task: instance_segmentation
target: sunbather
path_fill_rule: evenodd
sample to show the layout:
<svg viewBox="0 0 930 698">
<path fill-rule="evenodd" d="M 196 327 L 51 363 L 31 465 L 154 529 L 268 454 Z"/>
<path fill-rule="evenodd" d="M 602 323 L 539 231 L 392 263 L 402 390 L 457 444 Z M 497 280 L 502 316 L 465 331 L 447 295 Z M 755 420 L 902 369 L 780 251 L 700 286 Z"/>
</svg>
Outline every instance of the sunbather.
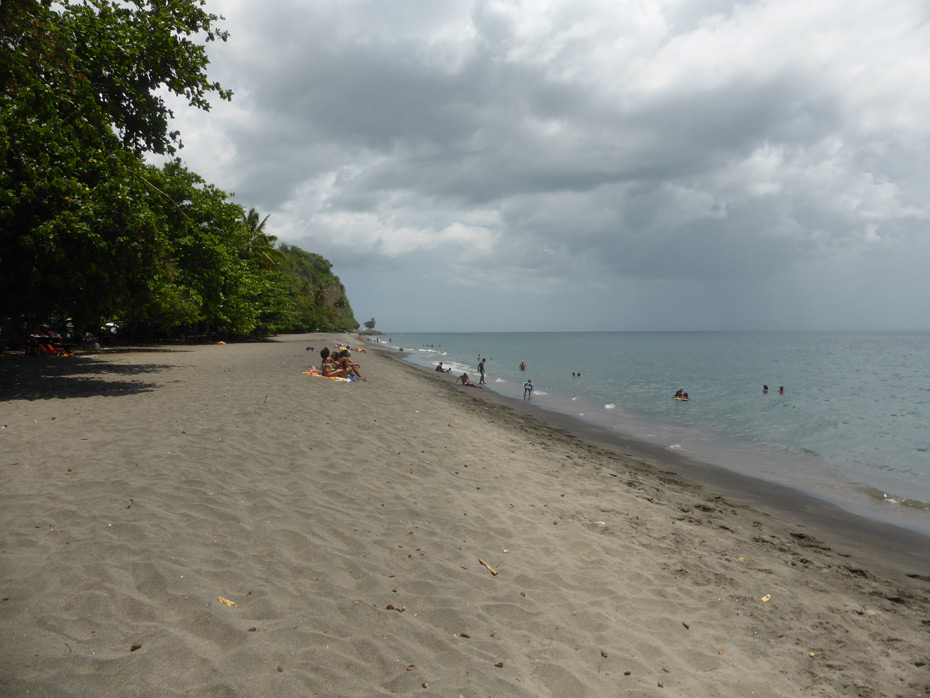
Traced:
<svg viewBox="0 0 930 698">
<path fill-rule="evenodd" d="M 341 369 L 345 371 L 347 375 L 355 376 L 363 381 L 367 380 L 360 374 L 360 364 L 353 362 L 349 359 L 349 352 L 347 349 L 337 353 L 336 363 Z"/>
<path fill-rule="evenodd" d="M 348 374 L 336 361 L 333 355 L 327 355 L 323 360 L 321 367 L 321 372 L 323 376 L 328 377 L 348 378 Z"/>
<path fill-rule="evenodd" d="M 471 381 L 468 376 L 467 373 L 463 373 L 460 377 L 457 378 L 455 382 L 456 384 L 460 383 L 464 386 L 475 387 L 483 387 L 476 384 Z"/>
</svg>

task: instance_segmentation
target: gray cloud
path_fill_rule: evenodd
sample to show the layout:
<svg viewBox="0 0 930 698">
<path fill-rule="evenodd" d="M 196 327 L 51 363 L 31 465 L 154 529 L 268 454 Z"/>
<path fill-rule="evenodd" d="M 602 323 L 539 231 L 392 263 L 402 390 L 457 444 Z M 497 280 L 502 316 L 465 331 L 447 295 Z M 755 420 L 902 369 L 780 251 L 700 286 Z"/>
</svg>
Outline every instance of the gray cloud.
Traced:
<svg viewBox="0 0 930 698">
<path fill-rule="evenodd" d="M 220 104 L 207 115 L 182 112 L 178 118 L 187 146 L 182 154 L 193 169 L 267 214 L 275 235 L 331 258 L 359 314 L 402 329 L 650 329 L 754 327 L 927 327 L 928 312 L 897 307 L 925 286 L 920 270 L 928 265 L 927 168 L 930 36 L 924 4 L 909 0 L 742 2 L 612 2 L 569 0 L 545 5 L 505 0 L 308 2 L 212 0 L 211 10 L 225 14 L 232 37 L 225 46 L 211 46 L 212 75 L 237 92 L 232 105 Z"/>
</svg>

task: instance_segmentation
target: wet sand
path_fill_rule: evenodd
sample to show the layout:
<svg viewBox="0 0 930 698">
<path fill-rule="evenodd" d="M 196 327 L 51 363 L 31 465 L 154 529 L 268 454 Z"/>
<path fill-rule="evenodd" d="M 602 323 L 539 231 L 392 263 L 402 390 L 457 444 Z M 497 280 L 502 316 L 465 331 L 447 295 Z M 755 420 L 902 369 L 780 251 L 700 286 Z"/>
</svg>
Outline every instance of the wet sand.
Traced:
<svg viewBox="0 0 930 698">
<path fill-rule="evenodd" d="M 267 342 L 56 358 L 0 357 L 0 695 L 5 696 L 594 696 L 918 696 L 930 693 L 930 557 L 926 541 L 715 471 L 640 444 L 618 442 L 568 419 L 524 408 L 485 390 L 452 386 L 452 377 L 425 372 L 371 350 L 358 356 L 368 383 L 343 384 L 302 374 L 334 336 L 304 335 Z"/>
</svg>

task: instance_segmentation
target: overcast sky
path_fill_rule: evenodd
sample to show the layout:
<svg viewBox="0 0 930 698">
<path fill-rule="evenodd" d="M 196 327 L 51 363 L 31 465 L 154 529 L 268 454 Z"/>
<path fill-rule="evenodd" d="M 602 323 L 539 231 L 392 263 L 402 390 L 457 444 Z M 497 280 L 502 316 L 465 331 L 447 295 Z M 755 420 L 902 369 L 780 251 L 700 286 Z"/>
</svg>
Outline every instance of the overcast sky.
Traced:
<svg viewBox="0 0 930 698">
<path fill-rule="evenodd" d="M 232 103 L 218 102 L 209 114 L 178 108 L 184 163 L 244 205 L 269 215 L 269 233 L 331 260 L 360 323 L 374 317 L 383 331 L 838 329 L 929 329 L 930 323 L 930 5 L 924 0 L 525 0 L 207 0 L 208 10 L 225 16 L 229 42 L 210 45 L 210 76 L 235 92 Z"/>
</svg>

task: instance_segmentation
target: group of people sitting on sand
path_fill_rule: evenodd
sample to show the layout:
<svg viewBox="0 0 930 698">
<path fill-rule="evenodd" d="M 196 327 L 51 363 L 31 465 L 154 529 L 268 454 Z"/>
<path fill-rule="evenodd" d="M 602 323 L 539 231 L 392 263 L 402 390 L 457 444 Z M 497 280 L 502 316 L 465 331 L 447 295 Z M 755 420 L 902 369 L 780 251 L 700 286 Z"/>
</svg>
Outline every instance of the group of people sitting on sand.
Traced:
<svg viewBox="0 0 930 698">
<path fill-rule="evenodd" d="M 350 349 L 347 347 L 341 347 L 331 352 L 328 346 L 324 346 L 320 353 L 322 361 L 321 366 L 321 374 L 325 377 L 354 379 L 366 381 L 359 371 L 361 365 L 350 360 Z"/>
</svg>

